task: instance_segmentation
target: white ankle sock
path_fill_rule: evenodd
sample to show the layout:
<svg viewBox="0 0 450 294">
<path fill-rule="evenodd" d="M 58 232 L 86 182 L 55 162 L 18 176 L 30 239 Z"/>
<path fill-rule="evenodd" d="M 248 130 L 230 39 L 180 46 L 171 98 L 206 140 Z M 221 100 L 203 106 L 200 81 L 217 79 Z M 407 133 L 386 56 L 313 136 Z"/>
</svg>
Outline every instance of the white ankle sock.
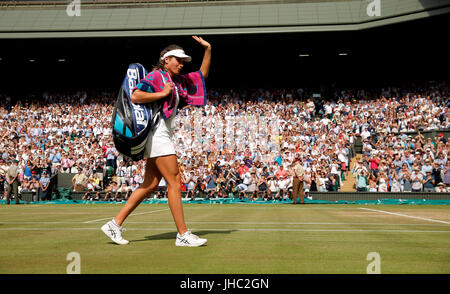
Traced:
<svg viewBox="0 0 450 294">
<path fill-rule="evenodd" d="M 112 222 L 116 227 L 121 228 L 121 226 L 120 226 L 116 223 L 114 218 L 113 217 Z"/>
</svg>

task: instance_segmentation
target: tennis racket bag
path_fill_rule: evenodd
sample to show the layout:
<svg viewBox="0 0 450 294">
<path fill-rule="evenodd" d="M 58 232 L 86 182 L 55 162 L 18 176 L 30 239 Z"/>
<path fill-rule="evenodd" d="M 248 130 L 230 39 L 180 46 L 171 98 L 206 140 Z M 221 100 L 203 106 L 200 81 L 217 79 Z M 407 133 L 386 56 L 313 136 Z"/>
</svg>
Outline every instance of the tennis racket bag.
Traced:
<svg viewBox="0 0 450 294">
<path fill-rule="evenodd" d="M 148 73 L 140 63 L 134 63 L 129 65 L 128 69 L 117 98 L 112 120 L 112 135 L 115 146 L 119 153 L 126 157 L 136 161 L 143 159 L 147 138 L 149 133 L 157 123 L 160 117 L 160 110 L 159 103 L 156 102 L 144 104 L 133 104 L 131 101 L 132 92 L 134 88 Z"/>
</svg>

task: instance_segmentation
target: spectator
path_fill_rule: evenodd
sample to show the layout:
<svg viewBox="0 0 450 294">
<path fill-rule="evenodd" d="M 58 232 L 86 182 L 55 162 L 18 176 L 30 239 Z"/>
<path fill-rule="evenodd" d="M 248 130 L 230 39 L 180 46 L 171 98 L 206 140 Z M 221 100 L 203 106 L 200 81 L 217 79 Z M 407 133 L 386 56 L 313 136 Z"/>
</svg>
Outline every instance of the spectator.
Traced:
<svg viewBox="0 0 450 294">
<path fill-rule="evenodd" d="M 73 190 L 78 192 L 83 191 L 87 188 L 87 180 L 88 180 L 87 176 L 83 173 L 81 168 L 79 168 L 77 174 L 73 176 L 72 180 L 73 186 Z"/>
<path fill-rule="evenodd" d="M 278 180 L 283 179 L 285 179 L 286 178 L 288 174 L 286 170 L 285 170 L 283 165 L 280 165 L 275 174 L 275 175 Z"/>
<path fill-rule="evenodd" d="M 62 173 L 69 173 L 71 170 L 72 165 L 73 167 L 74 162 L 72 158 L 65 156 L 64 155 L 61 159 L 62 171 Z"/>
<path fill-rule="evenodd" d="M 434 177 L 435 181 L 435 185 L 439 184 L 439 183 L 443 182 L 443 180 L 441 174 L 442 169 L 441 168 L 439 164 L 440 163 L 434 162 L 432 172 L 432 176 Z"/>
<path fill-rule="evenodd" d="M 99 181 L 99 185 L 103 190 L 103 186 L 104 170 L 104 162 L 100 159 L 102 158 L 98 158 L 95 164 L 95 172 Z"/>
<path fill-rule="evenodd" d="M 27 162 L 24 168 L 23 177 L 23 179 L 31 180 L 32 176 L 32 171 L 31 173 L 32 166 L 30 160 L 27 160 Z"/>
<path fill-rule="evenodd" d="M 386 181 L 384 177 L 382 177 L 379 179 L 378 192 L 388 192 L 388 189 Z"/>
<path fill-rule="evenodd" d="M 438 184 L 435 189 L 435 192 L 441 193 L 443 192 L 447 192 L 445 186 L 446 185 L 442 182 Z"/>
<path fill-rule="evenodd" d="M 132 182 L 131 185 L 130 189 L 131 193 L 135 191 L 138 187 L 138 183 L 136 182 Z"/>
<path fill-rule="evenodd" d="M 425 164 L 422 166 L 421 171 L 423 175 L 426 175 L 427 172 L 432 172 L 433 170 L 433 165 L 431 165 L 430 160 L 428 157 L 426 160 L 425 158 Z"/>
<path fill-rule="evenodd" d="M 114 198 L 114 200 L 117 201 L 127 200 L 131 193 L 131 189 L 124 181 L 121 186 L 117 189 Z"/>
<path fill-rule="evenodd" d="M 31 181 L 31 185 L 30 186 L 33 193 L 33 198 L 35 201 L 39 201 L 39 193 L 40 185 L 39 181 L 35 178 L 33 177 Z"/>
<path fill-rule="evenodd" d="M 258 190 L 261 195 L 263 200 L 268 200 L 268 199 L 270 196 L 270 192 L 268 188 L 267 175 L 263 173 L 259 179 L 257 184 L 258 186 Z"/>
<path fill-rule="evenodd" d="M 206 187 L 202 181 L 202 180 L 199 176 L 198 178 L 197 176 L 196 181 L 190 195 L 190 198 L 193 199 L 196 197 L 204 197 Z"/>
<path fill-rule="evenodd" d="M 246 173 L 249 172 L 249 168 L 245 163 L 244 161 L 241 161 L 240 166 L 238 170 L 240 177 Z"/>
<path fill-rule="evenodd" d="M 293 204 L 296 204 L 298 196 L 300 196 L 300 204 L 304 204 L 304 179 L 306 171 L 305 170 L 302 164 L 300 154 L 297 153 L 295 157 L 295 161 L 294 162 L 292 172 L 293 170 L 292 191 L 292 196 Z"/>
<path fill-rule="evenodd" d="M 115 197 L 113 197 L 113 195 L 115 196 L 118 190 L 117 182 L 115 181 L 111 181 L 111 183 L 106 187 L 105 192 L 106 192 L 104 197 L 103 200 L 104 201 L 111 201 L 115 200 Z"/>
<path fill-rule="evenodd" d="M 268 187 L 271 194 L 271 198 L 270 196 L 271 199 L 273 194 L 278 195 L 279 189 L 278 184 L 274 176 L 269 176 L 268 179 Z"/>
<path fill-rule="evenodd" d="M 367 177 L 367 173 L 366 170 L 362 169 L 357 173 L 356 191 L 359 192 L 367 192 L 368 190 L 368 186 L 369 182 Z"/>
<path fill-rule="evenodd" d="M 214 198 L 216 192 L 217 186 L 217 176 L 214 172 L 213 170 L 210 170 L 208 175 L 206 177 L 205 182 L 206 188 L 207 198 Z"/>
<path fill-rule="evenodd" d="M 432 173 L 433 172 L 428 170 L 427 169 L 426 174 L 423 180 L 423 191 L 426 192 L 434 192 L 435 190 L 435 179 Z"/>
<path fill-rule="evenodd" d="M 318 180 L 318 188 L 319 192 L 326 192 L 328 191 L 327 186 L 328 178 L 326 176 L 325 172 L 321 172 L 319 177 Z"/>
<path fill-rule="evenodd" d="M 394 169 L 390 178 L 390 192 L 402 192 L 402 187 L 400 177 Z"/>
<path fill-rule="evenodd" d="M 371 173 L 369 176 L 369 192 L 376 192 L 378 191 L 378 187 L 377 182 L 378 180 L 374 173 Z"/>
<path fill-rule="evenodd" d="M 329 178 L 328 179 L 328 191 L 331 191 L 335 192 L 339 191 L 340 187 L 340 182 L 339 175 L 335 174 L 330 174 Z"/>
<path fill-rule="evenodd" d="M 93 178 L 89 178 L 87 186 L 87 190 L 83 197 L 82 196 L 82 200 L 90 200 L 92 199 L 92 195 L 96 190 L 94 186 L 94 180 Z"/>
<path fill-rule="evenodd" d="M 115 147 L 105 146 L 106 160 L 106 166 L 108 166 L 112 167 L 113 170 L 116 170 L 117 166 L 116 162 L 116 158 L 118 155 L 118 153 Z"/>
<path fill-rule="evenodd" d="M 19 194 L 21 194 L 23 192 L 30 192 L 32 191 L 32 187 L 31 182 L 28 178 L 24 178 L 19 188 Z"/>
<path fill-rule="evenodd" d="M 3 195 L 2 198 L 3 196 L 6 200 L 7 186 L 6 175 L 8 168 L 8 167 L 2 158 L 0 158 L 0 196 Z"/>
<path fill-rule="evenodd" d="M 39 198 L 41 201 L 44 200 L 51 200 L 51 196 L 49 192 L 50 183 L 50 179 L 47 175 L 47 172 L 43 171 L 42 176 L 39 181 Z"/>
<path fill-rule="evenodd" d="M 220 170 L 222 169 L 217 169 L 218 172 L 219 170 L 219 175 L 217 179 L 217 187 L 216 191 L 218 192 L 218 197 L 220 198 L 224 198 L 227 196 L 226 193 L 225 189 L 226 185 L 226 180 L 224 174 L 224 172 Z"/>
<path fill-rule="evenodd" d="M 309 197 L 309 194 L 312 182 L 312 173 L 310 170 L 306 172 L 304 177 L 303 184 L 304 197 Z"/>
<path fill-rule="evenodd" d="M 197 181 L 197 177 L 195 175 L 194 171 L 190 171 L 188 176 L 186 180 L 187 184 L 187 197 L 192 198 L 194 195 L 193 191 Z"/>
<path fill-rule="evenodd" d="M 14 194 L 15 204 L 19 204 L 19 197 L 18 188 L 19 184 L 18 173 L 18 160 L 15 159 L 10 161 L 10 165 L 11 164 L 6 173 L 6 180 L 8 185 L 6 199 L 6 204 L 10 204 L 10 198 L 13 193 L 13 196 Z"/>
<path fill-rule="evenodd" d="M 102 187 L 102 183 L 99 177 L 98 173 L 94 173 L 96 174 L 93 174 L 93 178 L 89 179 L 91 180 L 91 184 L 94 190 L 95 191 L 99 191 L 103 189 Z"/>
<path fill-rule="evenodd" d="M 361 158 L 362 159 L 358 159 L 352 170 L 352 173 L 355 177 L 363 171 L 367 174 L 369 170 L 368 169 L 363 163 L 363 159 Z"/>
<path fill-rule="evenodd" d="M 401 183 L 401 188 L 402 192 L 412 192 L 412 184 L 411 175 L 410 173 L 406 173 L 404 177 L 402 179 L 400 183 Z"/>
<path fill-rule="evenodd" d="M 434 162 L 438 164 L 441 169 L 443 169 L 444 168 L 447 161 L 444 157 L 445 157 L 443 152 L 439 153 L 436 157 Z"/>
<path fill-rule="evenodd" d="M 374 153 L 373 151 L 369 160 L 370 168 L 372 175 L 373 173 L 375 177 L 378 177 L 378 173 L 379 165 L 381 161 L 379 157 L 378 158 L 378 153 L 376 150 Z"/>
<path fill-rule="evenodd" d="M 420 171 L 419 167 L 417 165 L 413 170 L 412 174 L 411 175 L 411 184 L 412 192 L 422 192 L 424 176 Z"/>
<path fill-rule="evenodd" d="M 445 187 L 449 187 L 450 183 L 450 161 L 448 160 L 445 167 L 441 172 L 442 177 L 443 181 L 443 183 L 447 186 Z"/>
<path fill-rule="evenodd" d="M 70 173 L 72 174 L 76 174 L 80 171 L 82 171 L 81 166 L 77 166 L 76 164 L 73 164 L 70 169 Z M 71 160 L 74 158 L 70 157 L 69 160 Z"/>
<path fill-rule="evenodd" d="M 119 166 L 118 166 L 115 174 L 117 175 L 117 183 L 118 187 L 121 187 L 124 182 L 125 184 L 127 173 L 127 168 L 124 161 L 120 161 Z"/>
<path fill-rule="evenodd" d="M 278 192 L 275 197 L 275 199 L 281 200 L 289 198 L 288 197 L 288 187 L 290 183 L 290 179 L 286 176 L 280 176 L 280 177 L 277 181 L 278 188 Z M 287 173 L 286 174 L 287 176 Z"/>
<path fill-rule="evenodd" d="M 312 192 L 316 192 L 318 191 L 317 184 L 318 180 L 317 178 L 317 174 L 314 170 L 311 174 L 311 178 L 309 191 Z"/>
<path fill-rule="evenodd" d="M 245 193 L 248 189 L 248 185 L 250 184 L 251 174 L 248 169 L 245 172 L 244 170 L 240 176 L 241 178 L 241 183 L 237 185 L 238 191 L 239 189 L 240 196 L 245 197 Z"/>
<path fill-rule="evenodd" d="M 253 201 L 258 199 L 258 180 L 256 177 L 256 173 L 257 172 L 253 171 L 251 173 L 251 179 L 250 177 L 247 193 L 251 194 L 250 195 L 250 200 Z"/>
</svg>

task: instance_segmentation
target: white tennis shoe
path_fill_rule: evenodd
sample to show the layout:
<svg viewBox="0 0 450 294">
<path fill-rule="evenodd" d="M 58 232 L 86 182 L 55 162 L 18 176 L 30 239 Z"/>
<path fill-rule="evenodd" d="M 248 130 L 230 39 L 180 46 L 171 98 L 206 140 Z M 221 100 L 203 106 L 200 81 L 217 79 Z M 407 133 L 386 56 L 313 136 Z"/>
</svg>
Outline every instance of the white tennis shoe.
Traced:
<svg viewBox="0 0 450 294">
<path fill-rule="evenodd" d="M 123 227 L 118 226 L 111 221 L 109 221 L 109 222 L 102 226 L 101 229 L 111 240 L 117 244 L 121 245 L 125 245 L 129 243 L 129 241 L 122 238 L 122 231 L 124 231 Z"/>
<path fill-rule="evenodd" d="M 175 245 L 177 246 L 188 247 L 198 247 L 204 245 L 207 241 L 207 239 L 201 238 L 192 233 L 189 229 L 187 232 L 181 235 L 178 232 L 176 239 Z"/>
</svg>

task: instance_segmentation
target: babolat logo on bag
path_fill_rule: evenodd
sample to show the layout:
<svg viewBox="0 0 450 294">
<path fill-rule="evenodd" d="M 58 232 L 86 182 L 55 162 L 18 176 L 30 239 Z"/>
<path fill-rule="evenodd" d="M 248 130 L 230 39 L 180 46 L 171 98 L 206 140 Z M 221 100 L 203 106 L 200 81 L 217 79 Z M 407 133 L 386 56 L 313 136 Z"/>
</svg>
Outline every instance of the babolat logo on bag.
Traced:
<svg viewBox="0 0 450 294">
<path fill-rule="evenodd" d="M 142 64 L 134 63 L 129 65 L 126 75 L 124 79 L 117 99 L 115 108 L 112 119 L 113 139 L 116 149 L 123 155 L 135 161 L 137 161 L 143 158 L 145 148 L 148 134 L 156 124 L 159 118 L 159 103 L 135 104 L 131 102 L 131 98 L 133 90 L 138 83 L 148 74 Z"/>
</svg>

